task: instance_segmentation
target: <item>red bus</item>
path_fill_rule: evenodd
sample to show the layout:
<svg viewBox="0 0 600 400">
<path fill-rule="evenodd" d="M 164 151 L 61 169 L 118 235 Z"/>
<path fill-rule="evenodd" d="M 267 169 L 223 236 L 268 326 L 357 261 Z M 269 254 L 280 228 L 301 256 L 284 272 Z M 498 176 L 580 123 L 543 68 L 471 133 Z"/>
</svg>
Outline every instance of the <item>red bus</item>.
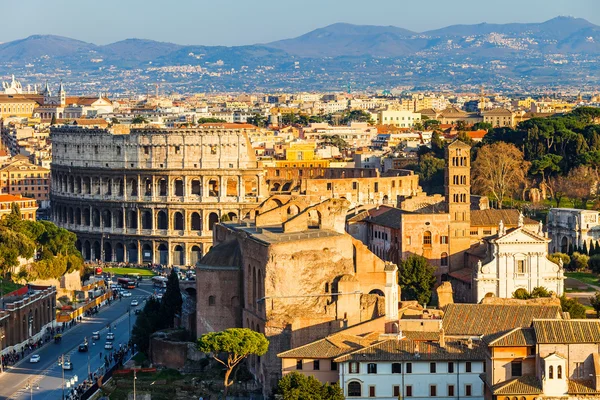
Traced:
<svg viewBox="0 0 600 400">
<path fill-rule="evenodd" d="M 130 289 L 134 289 L 135 287 L 135 280 L 134 280 L 130 278 L 118 278 L 117 283 L 123 288 Z"/>
<path fill-rule="evenodd" d="M 103 271 L 102 267 L 96 267 L 95 270 L 95 274 L 97 275 L 101 275 Z"/>
</svg>

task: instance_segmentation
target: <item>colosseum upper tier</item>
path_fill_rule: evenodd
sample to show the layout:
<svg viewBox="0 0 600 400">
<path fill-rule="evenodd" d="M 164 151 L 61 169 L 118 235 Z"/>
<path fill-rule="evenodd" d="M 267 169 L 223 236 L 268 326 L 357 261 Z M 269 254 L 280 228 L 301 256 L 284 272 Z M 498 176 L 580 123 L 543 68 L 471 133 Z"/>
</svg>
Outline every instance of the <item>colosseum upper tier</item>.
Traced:
<svg viewBox="0 0 600 400">
<path fill-rule="evenodd" d="M 118 130 L 114 128 L 104 129 L 63 126 L 51 129 L 53 149 L 51 198 L 54 223 L 76 233 L 78 237 L 77 245 L 86 260 L 103 260 L 108 262 L 157 263 L 168 265 L 194 265 L 211 246 L 213 225 L 220 220 L 236 220 L 249 214 L 268 195 L 262 169 L 258 168 L 247 134 L 243 129 L 202 128 L 178 129 L 140 128 Z"/>
</svg>

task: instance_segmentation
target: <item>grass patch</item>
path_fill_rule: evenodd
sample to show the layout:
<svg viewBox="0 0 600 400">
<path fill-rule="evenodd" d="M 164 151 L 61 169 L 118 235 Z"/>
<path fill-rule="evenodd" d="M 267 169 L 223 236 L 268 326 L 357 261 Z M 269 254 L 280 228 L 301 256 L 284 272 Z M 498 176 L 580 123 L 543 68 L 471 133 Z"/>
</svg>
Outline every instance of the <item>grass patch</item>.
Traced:
<svg viewBox="0 0 600 400">
<path fill-rule="evenodd" d="M 11 281 L 5 280 L 3 280 L 1 285 L 0 283 L 0 293 L 3 295 L 7 294 L 20 288 L 24 286 Z"/>
<path fill-rule="evenodd" d="M 588 272 L 568 272 L 565 274 L 568 278 L 572 278 L 584 283 L 590 285 L 600 286 L 600 278 L 595 274 Z"/>
<path fill-rule="evenodd" d="M 131 275 L 136 274 L 142 276 L 151 277 L 156 275 L 152 270 L 137 268 L 118 267 L 110 268 L 108 267 L 104 269 L 105 272 L 109 272 L 115 275 Z"/>
</svg>

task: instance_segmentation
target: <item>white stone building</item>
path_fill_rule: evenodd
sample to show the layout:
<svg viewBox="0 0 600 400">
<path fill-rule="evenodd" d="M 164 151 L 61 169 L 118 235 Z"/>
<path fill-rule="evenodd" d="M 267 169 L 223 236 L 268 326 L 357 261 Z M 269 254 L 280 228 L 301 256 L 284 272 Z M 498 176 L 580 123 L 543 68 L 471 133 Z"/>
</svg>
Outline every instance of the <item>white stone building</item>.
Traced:
<svg viewBox="0 0 600 400">
<path fill-rule="evenodd" d="M 506 230 L 501 221 L 497 234 L 484 239 L 485 253 L 484 258 L 478 262 L 477 266 L 474 270 L 473 283 L 473 296 L 475 301 L 479 302 L 488 294 L 502 298 L 511 298 L 516 290 L 522 288 L 530 292 L 536 287 L 543 287 L 559 296 L 563 295 L 564 273 L 563 268 L 548 259 L 548 245 L 551 240 L 543 236 L 541 222 L 537 233 L 524 228 L 522 215 L 521 216 L 517 228 Z"/>
<path fill-rule="evenodd" d="M 548 235 L 551 240 L 550 247 L 550 252 L 560 252 L 567 253 L 570 245 L 572 249 L 581 248 L 586 241 L 586 246 L 589 250 L 592 241 L 597 242 L 600 238 L 600 223 L 597 211 L 565 208 L 551 208 L 547 218 L 547 229 Z"/>
<path fill-rule="evenodd" d="M 449 399 L 484 399 L 484 385 L 479 375 L 485 372 L 484 364 L 486 348 L 480 343 L 474 344 L 470 341 L 447 341 L 441 338 L 440 342 L 419 342 L 411 340 L 393 338 L 385 340 L 346 355 L 339 357 L 334 360 L 338 365 L 339 381 L 346 398 L 361 399 L 383 399 L 396 400 L 401 398 L 422 399 L 442 398 Z"/>
</svg>

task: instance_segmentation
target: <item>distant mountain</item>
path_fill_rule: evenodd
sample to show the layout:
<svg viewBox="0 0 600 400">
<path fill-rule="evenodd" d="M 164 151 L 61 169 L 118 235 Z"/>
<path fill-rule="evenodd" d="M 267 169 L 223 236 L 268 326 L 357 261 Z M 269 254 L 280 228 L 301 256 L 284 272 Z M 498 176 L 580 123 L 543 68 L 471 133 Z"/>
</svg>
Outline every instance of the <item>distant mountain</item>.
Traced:
<svg viewBox="0 0 600 400">
<path fill-rule="evenodd" d="M 117 42 L 103 46 L 101 46 L 100 51 L 104 56 L 114 59 L 136 61 L 140 61 L 144 62 L 153 60 L 157 58 L 166 56 L 182 48 L 183 46 L 171 43 L 140 39 L 127 39 L 122 41 Z"/>
<path fill-rule="evenodd" d="M 282 40 L 266 44 L 265 46 L 280 49 L 292 54 L 303 57 L 325 57 L 369 55 L 374 56 L 404 55 L 412 53 L 415 49 L 404 40 L 416 35 L 412 31 L 392 26 L 355 25 L 344 23 L 337 23 L 326 27 L 317 29 L 296 38 Z"/>
<path fill-rule="evenodd" d="M 89 43 L 65 37 L 52 35 L 34 35 L 23 39 L 0 44 L 0 60 L 16 62 L 28 61 L 46 56 L 53 57 L 61 57 L 70 55 L 76 53 L 96 50 L 97 46 Z"/>
</svg>

